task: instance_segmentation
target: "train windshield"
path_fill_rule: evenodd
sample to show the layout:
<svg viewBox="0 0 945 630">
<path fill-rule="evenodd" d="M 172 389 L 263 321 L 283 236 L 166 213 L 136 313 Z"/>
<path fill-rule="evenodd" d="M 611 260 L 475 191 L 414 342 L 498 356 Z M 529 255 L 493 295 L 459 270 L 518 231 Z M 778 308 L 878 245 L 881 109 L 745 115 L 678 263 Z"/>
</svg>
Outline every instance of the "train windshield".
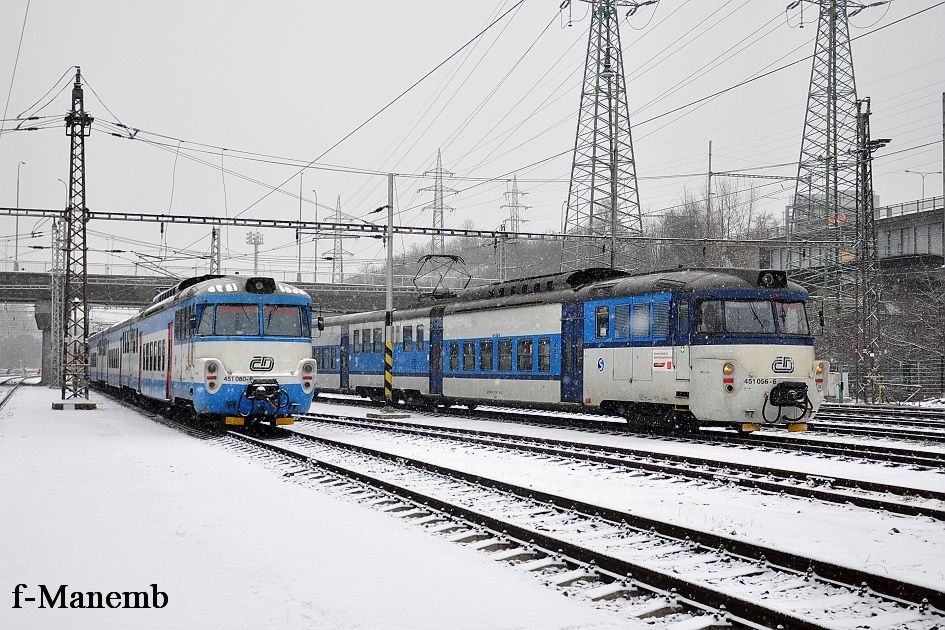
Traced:
<svg viewBox="0 0 945 630">
<path fill-rule="evenodd" d="M 804 302 L 774 302 L 766 300 L 703 300 L 698 308 L 696 332 L 762 335 L 773 334 L 810 335 Z"/>
<path fill-rule="evenodd" d="M 236 304 L 232 305 L 220 304 L 215 307 L 216 313 L 214 334 L 220 336 L 255 336 L 259 334 L 258 306 L 254 304 Z M 205 310 L 204 317 L 208 316 Z"/>
<path fill-rule="evenodd" d="M 264 336 L 287 336 L 292 337 L 311 336 L 308 320 L 305 312 L 298 306 L 264 305 L 263 312 Z"/>
</svg>

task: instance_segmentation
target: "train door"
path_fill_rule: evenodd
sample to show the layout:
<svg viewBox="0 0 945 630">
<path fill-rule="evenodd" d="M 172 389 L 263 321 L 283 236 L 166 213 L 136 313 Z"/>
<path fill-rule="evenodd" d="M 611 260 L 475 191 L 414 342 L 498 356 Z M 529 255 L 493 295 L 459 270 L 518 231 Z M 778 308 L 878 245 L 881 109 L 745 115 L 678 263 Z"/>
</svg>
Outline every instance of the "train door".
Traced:
<svg viewBox="0 0 945 630">
<path fill-rule="evenodd" d="M 121 388 L 124 384 L 124 366 L 125 364 L 124 357 L 127 347 L 127 340 L 128 332 L 121 334 L 119 341 L 119 350 L 118 357 L 119 361 L 118 368 L 118 387 Z"/>
<path fill-rule="evenodd" d="M 349 356 L 350 351 L 349 336 L 349 327 L 345 324 L 341 329 L 340 352 L 340 389 L 349 389 Z"/>
<path fill-rule="evenodd" d="M 173 323 L 169 323 L 167 329 L 166 365 L 166 400 L 173 400 L 172 380 L 173 354 Z"/>
<path fill-rule="evenodd" d="M 579 303 L 563 303 L 562 308 L 561 333 L 561 402 L 583 403 L 583 372 L 584 352 L 583 348 L 584 322 L 583 305 Z"/>
<path fill-rule="evenodd" d="M 442 394 L 443 390 L 443 355 L 442 351 L 443 341 L 443 307 L 438 307 L 431 310 L 429 341 L 429 372 L 430 376 L 429 389 L 429 394 Z"/>
<path fill-rule="evenodd" d="M 691 368 L 690 343 L 690 303 L 687 296 L 683 295 L 676 300 L 676 316 L 674 330 L 673 357 L 676 379 L 678 381 L 689 381 Z"/>
</svg>

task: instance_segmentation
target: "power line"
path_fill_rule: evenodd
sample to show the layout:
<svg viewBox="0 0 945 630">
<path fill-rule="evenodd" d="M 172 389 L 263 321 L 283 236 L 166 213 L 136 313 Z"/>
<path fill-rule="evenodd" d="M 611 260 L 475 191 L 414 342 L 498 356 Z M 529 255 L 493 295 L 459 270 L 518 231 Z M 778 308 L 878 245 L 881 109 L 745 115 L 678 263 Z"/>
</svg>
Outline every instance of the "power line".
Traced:
<svg viewBox="0 0 945 630">
<path fill-rule="evenodd" d="M 8 114 L 8 110 L 11 96 L 15 81 L 16 74 L 27 21 L 31 0 L 27 0 L 26 8 L 24 14 L 23 20 L 16 53 L 14 65 L 4 109 L 2 119 L 6 119 Z M 0 120 L 0 139 L 2 139 L 3 131 L 3 122 Z"/>
</svg>

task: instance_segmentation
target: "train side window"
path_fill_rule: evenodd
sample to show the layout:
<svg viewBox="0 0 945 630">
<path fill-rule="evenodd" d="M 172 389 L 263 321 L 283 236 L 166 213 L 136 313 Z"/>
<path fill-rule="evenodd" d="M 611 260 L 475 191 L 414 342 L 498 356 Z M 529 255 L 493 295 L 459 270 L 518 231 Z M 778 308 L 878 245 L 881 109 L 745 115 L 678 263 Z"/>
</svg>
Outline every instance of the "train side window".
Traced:
<svg viewBox="0 0 945 630">
<path fill-rule="evenodd" d="M 619 304 L 614 307 L 614 339 L 627 339 L 630 335 L 630 315 L 631 304 Z"/>
<path fill-rule="evenodd" d="M 511 339 L 500 339 L 498 347 L 498 367 L 499 371 L 511 371 L 512 365 L 512 343 Z"/>
<path fill-rule="evenodd" d="M 670 332 L 669 327 L 670 317 L 669 319 L 670 307 L 669 302 L 655 302 L 652 306 L 652 330 L 654 336 L 662 338 L 667 336 Z"/>
<path fill-rule="evenodd" d="M 647 338 L 650 334 L 650 303 L 638 303 L 633 305 L 634 307 L 632 312 L 631 325 L 631 334 L 634 339 Z"/>
<path fill-rule="evenodd" d="M 697 332 L 710 333 L 718 333 L 723 332 L 721 301 L 717 300 L 705 300 L 699 305 L 699 309 L 696 313 Z"/>
<path fill-rule="evenodd" d="M 676 332 L 681 335 L 688 334 L 689 330 L 689 305 L 688 301 L 683 300 L 678 302 L 677 309 Z"/>
<path fill-rule="evenodd" d="M 553 287 L 553 281 L 550 281 L 550 280 L 546 282 L 546 291 L 551 291 Z"/>
<path fill-rule="evenodd" d="M 608 337 L 609 331 L 609 322 L 610 318 L 609 311 L 609 307 L 605 306 L 600 306 L 596 308 L 595 318 L 596 330 L 595 334 L 597 338 L 604 338 Z"/>
<path fill-rule="evenodd" d="M 475 370 L 476 361 L 475 360 L 475 347 L 476 345 L 474 341 L 464 341 L 462 350 L 463 358 L 463 371 L 471 371 Z"/>
<path fill-rule="evenodd" d="M 551 365 L 551 343 L 550 338 L 545 337 L 538 340 L 538 372 L 549 372 Z"/>
<path fill-rule="evenodd" d="M 531 371 L 534 369 L 533 352 L 533 340 L 529 338 L 518 339 L 518 353 L 517 369 L 520 371 Z"/>
<path fill-rule="evenodd" d="M 360 352 L 360 330 L 353 330 L 353 341 L 352 348 L 354 353 Z"/>
<path fill-rule="evenodd" d="M 573 370 L 573 358 L 572 360 L 573 351 L 572 346 L 563 339 L 562 340 L 562 349 L 561 362 L 562 372 Z"/>
<path fill-rule="evenodd" d="M 459 346 L 458 342 L 450 342 L 449 363 L 450 371 L 454 372 L 459 370 Z"/>
<path fill-rule="evenodd" d="M 417 325 L 416 332 L 416 345 L 417 343 L 416 351 L 423 351 L 424 349 L 425 338 L 424 335 L 424 325 Z"/>
<path fill-rule="evenodd" d="M 373 331 L 370 329 L 362 329 L 362 352 L 368 353 L 372 353 L 373 344 L 371 335 Z"/>
<path fill-rule="evenodd" d="M 382 352 L 383 346 L 383 332 L 381 328 L 373 328 L 373 352 L 378 353 Z"/>
<path fill-rule="evenodd" d="M 403 350 L 408 352 L 413 350 L 413 326 L 403 326 L 403 339 L 402 344 Z"/>
<path fill-rule="evenodd" d="M 479 362 L 479 369 L 482 371 L 492 371 L 493 367 L 493 341 L 489 340 L 484 340 L 479 342 L 479 351 L 480 355 Z"/>
</svg>

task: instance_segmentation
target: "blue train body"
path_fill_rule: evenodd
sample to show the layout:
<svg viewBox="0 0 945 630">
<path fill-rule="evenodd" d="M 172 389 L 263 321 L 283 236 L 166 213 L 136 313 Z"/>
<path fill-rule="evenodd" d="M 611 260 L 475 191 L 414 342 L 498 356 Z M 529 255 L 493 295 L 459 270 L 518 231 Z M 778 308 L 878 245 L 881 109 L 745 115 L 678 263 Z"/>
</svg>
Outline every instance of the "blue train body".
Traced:
<svg viewBox="0 0 945 630">
<path fill-rule="evenodd" d="M 316 364 L 310 357 L 312 308 L 309 296 L 293 286 L 258 277 L 203 276 L 189 279 L 155 298 L 154 303 L 133 318 L 90 336 L 90 370 L 92 382 L 150 399 L 185 406 L 222 424 L 239 426 L 263 422 L 273 425 L 292 423 L 292 415 L 308 411 L 315 386 Z"/>
<path fill-rule="evenodd" d="M 472 289 L 432 305 L 395 311 L 393 369 L 395 395 L 404 401 L 431 404 L 495 404 L 575 411 L 603 411 L 653 423 L 690 422 L 721 424 L 752 431 L 765 423 L 779 423 L 799 430 L 821 404 L 828 365 L 816 359 L 806 312 L 807 293 L 780 272 L 760 270 L 676 270 L 639 275 L 595 269 L 519 280 Z M 326 318 L 324 330 L 315 333 L 313 355 L 320 365 L 320 391 L 354 393 L 377 398 L 383 394 L 383 311 Z"/>
</svg>

